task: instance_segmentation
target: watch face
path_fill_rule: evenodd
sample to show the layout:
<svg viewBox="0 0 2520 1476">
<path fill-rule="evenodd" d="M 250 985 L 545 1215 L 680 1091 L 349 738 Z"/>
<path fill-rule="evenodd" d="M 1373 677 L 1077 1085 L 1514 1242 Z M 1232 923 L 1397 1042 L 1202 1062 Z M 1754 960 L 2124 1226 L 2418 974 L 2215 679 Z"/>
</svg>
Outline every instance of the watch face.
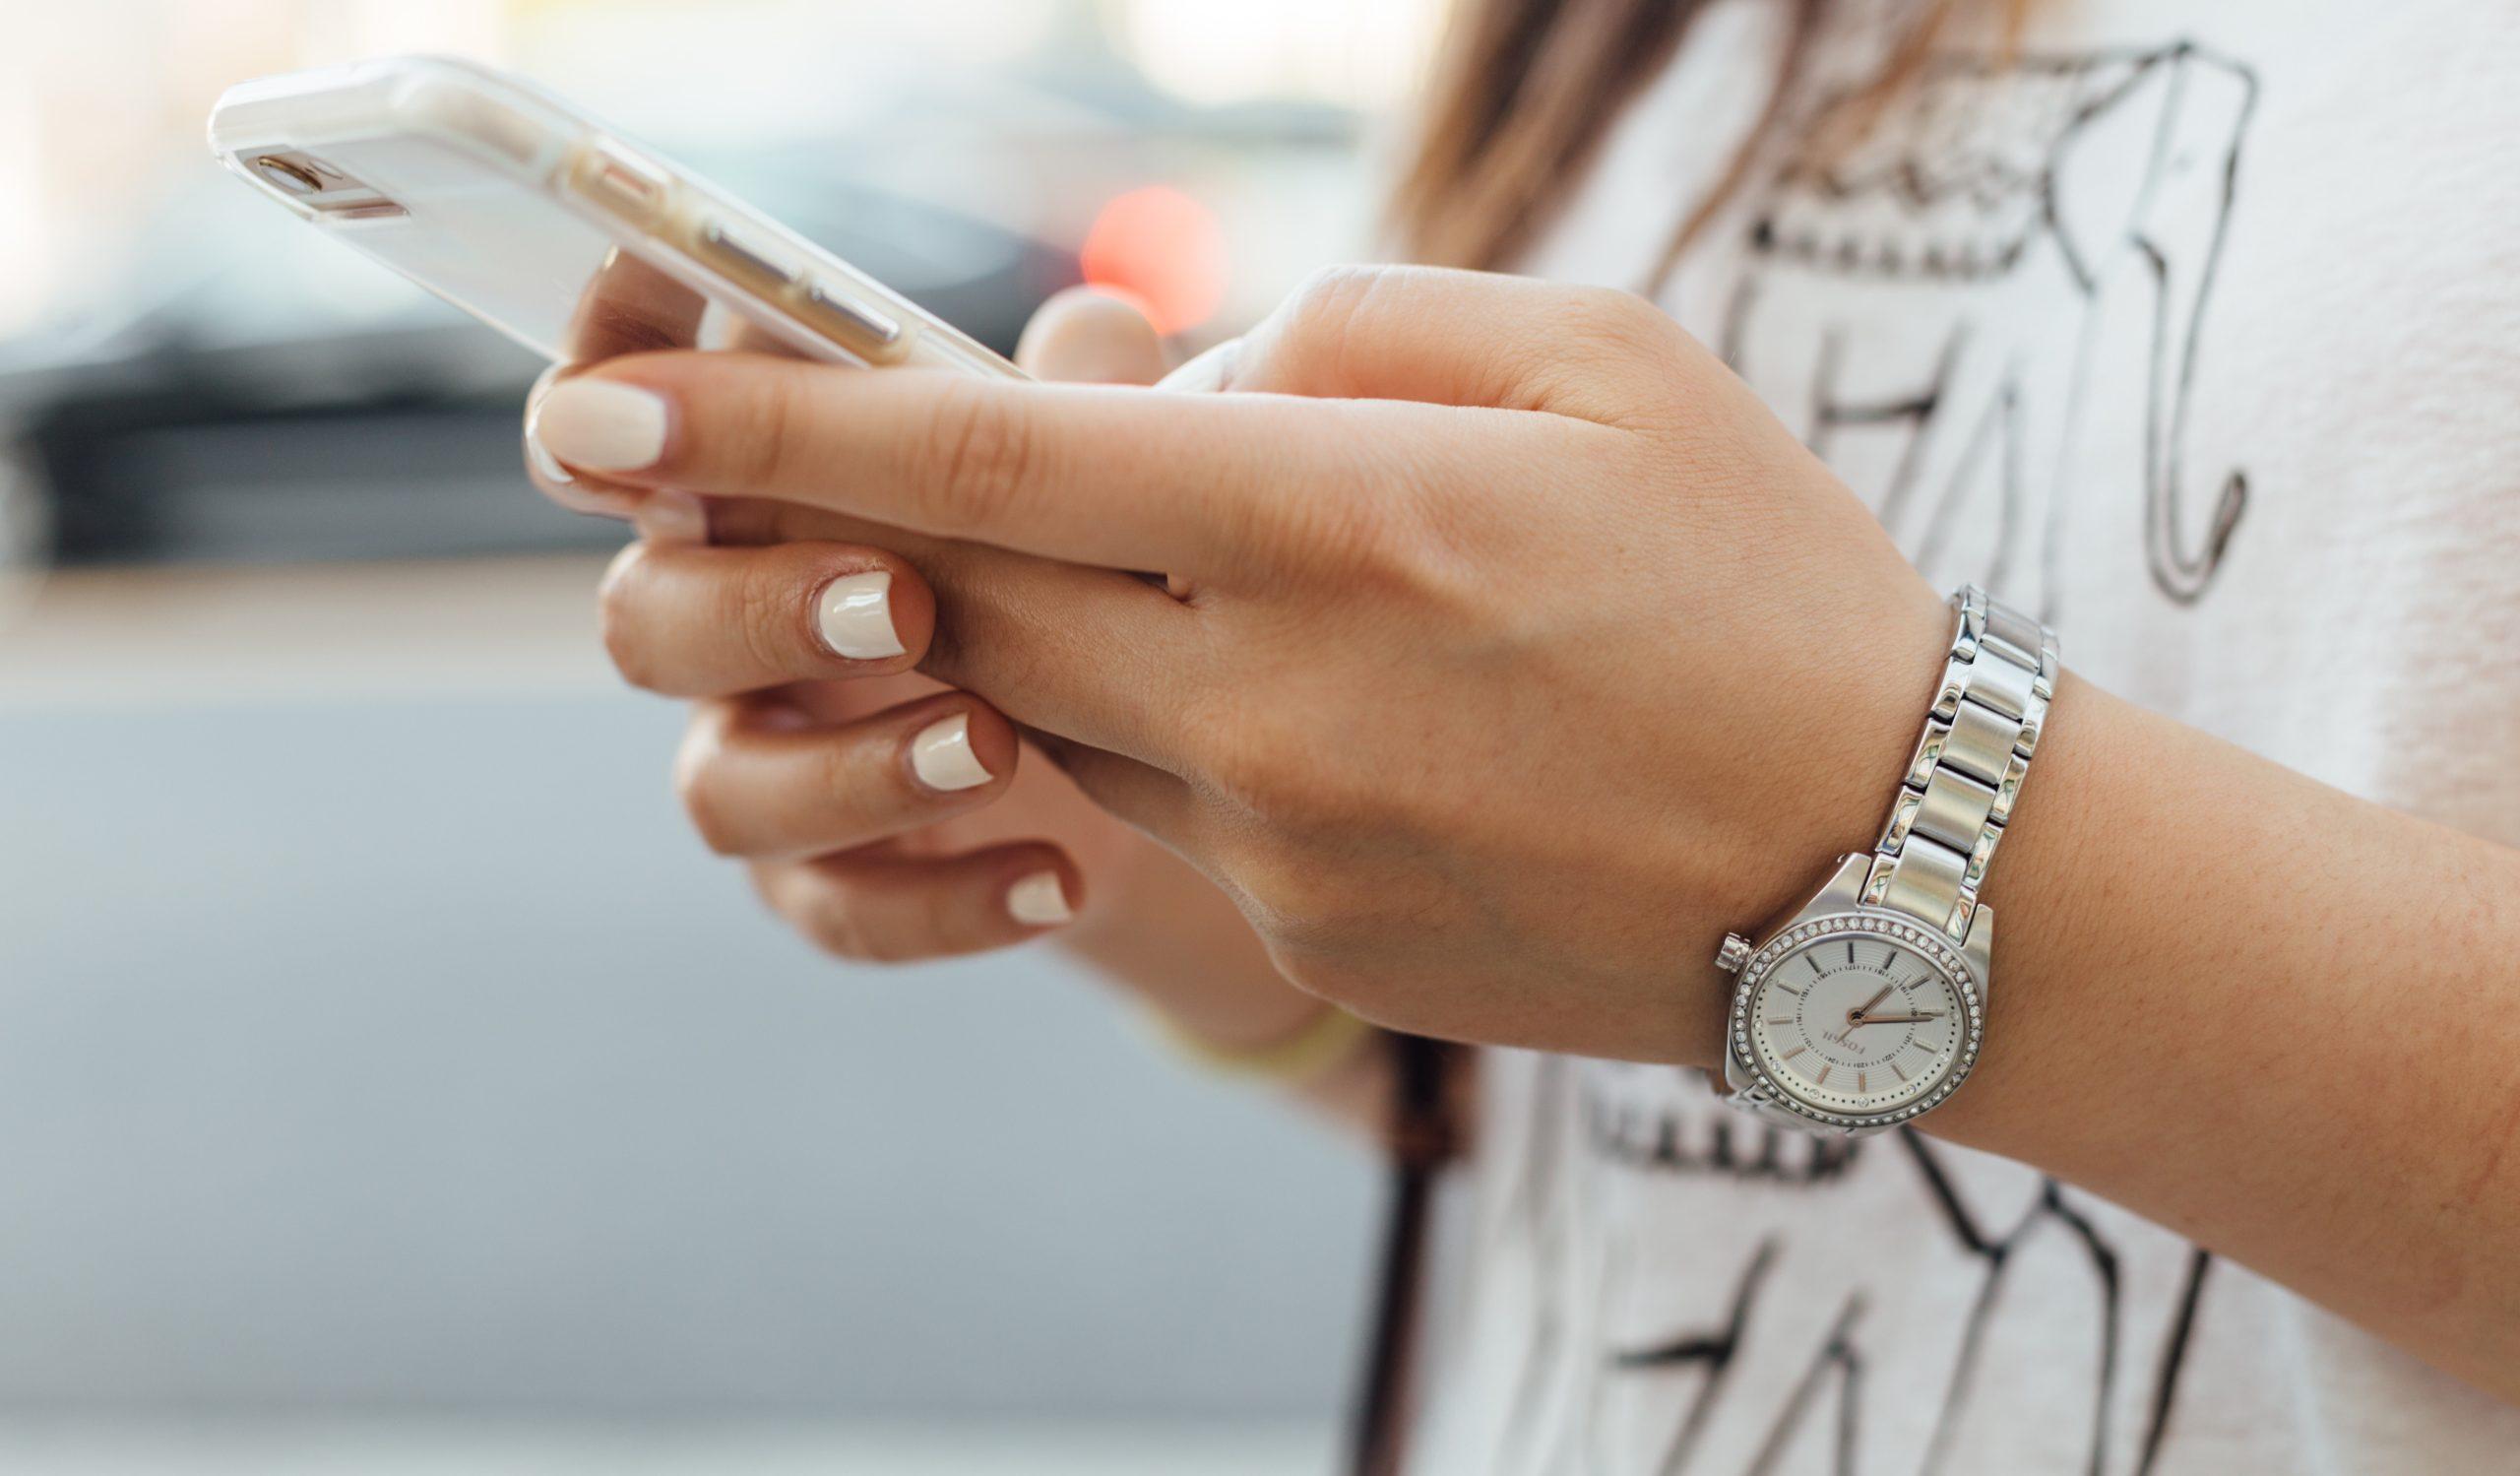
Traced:
<svg viewBox="0 0 2520 1476">
<path fill-rule="evenodd" d="M 1845 915 L 1792 928 L 1754 954 L 1744 969 L 1733 1015 L 1734 1050 L 1796 1109 L 1808 1116 L 1875 1121 L 1913 1116 L 1946 1097 L 1976 1059 L 1981 1015 L 1961 956 L 1927 929 L 1885 917 Z"/>
</svg>

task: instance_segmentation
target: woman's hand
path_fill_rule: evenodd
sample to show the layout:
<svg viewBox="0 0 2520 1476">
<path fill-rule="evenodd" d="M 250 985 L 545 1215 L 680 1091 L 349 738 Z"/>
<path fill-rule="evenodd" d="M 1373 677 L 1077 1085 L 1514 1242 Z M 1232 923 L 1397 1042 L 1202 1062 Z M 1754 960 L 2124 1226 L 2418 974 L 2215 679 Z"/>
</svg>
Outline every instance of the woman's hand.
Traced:
<svg viewBox="0 0 2520 1476">
<path fill-rule="evenodd" d="M 614 560 L 602 595 L 604 640 L 627 679 L 654 692 L 697 700 L 674 775 L 695 826 L 711 849 L 744 862 L 765 901 L 803 934 L 836 955 L 869 961 L 914 961 L 1021 942 L 1054 928 L 1061 943 L 1146 995 L 1186 1029 L 1223 1045 L 1262 1045 L 1286 1037 L 1320 1006 L 1279 979 L 1232 907 L 1205 878 L 1088 801 L 1054 765 L 1041 762 L 989 704 L 916 673 L 935 626 L 935 592 L 896 547 L 912 547 L 947 586 L 1022 558 L 897 536 L 868 547 L 868 526 L 820 509 L 714 499 L 712 504 L 559 469 L 530 440 L 529 465 L 545 493 L 575 510 L 635 516 L 650 535 Z M 1145 384 L 1166 367 L 1159 337 L 1135 309 L 1111 297 L 1072 291 L 1051 299 L 1029 326 L 1018 359 L 1043 379 Z M 639 280 L 616 272 L 601 323 L 646 322 L 669 314 L 622 308 Z M 529 405 L 536 421 L 547 390 L 584 366 L 550 376 Z M 742 547 L 707 547 L 710 520 Z"/>
<path fill-rule="evenodd" d="M 551 450 L 644 483 L 760 495 L 1076 561 L 1023 564 L 945 587 L 926 667 L 1042 732 L 1087 793 L 1188 855 L 1229 888 L 1293 977 L 1381 1020 L 1444 1035 L 1711 1065 L 1724 993 L 1708 959 L 1720 933 L 1799 897 L 1830 855 L 1871 843 L 1940 666 L 1945 615 L 1866 513 L 1714 361 L 1645 305 L 1612 295 L 1454 274 L 1388 272 L 1329 277 L 1206 372 L 1242 395 L 995 385 L 679 354 L 624 358 L 599 372 L 654 411 L 628 431 L 553 440 Z M 2037 1166 L 2226 1253 L 2506 1399 L 2520 1399 L 2520 1012 L 2509 1007 L 2520 939 L 2520 853 L 2354 799 L 2066 676 L 1987 895 L 2003 914 L 1985 1059 L 1930 1130 Z M 1146 580 L 1089 566 L 1166 572 L 1182 599 Z M 802 600 L 765 574 L 759 599 Z"/>
<path fill-rule="evenodd" d="M 1832 853 L 1868 845 L 1909 750 L 1948 635 L 1945 610 L 1852 495 L 1713 358 L 1650 305 L 1623 294 L 1461 273 L 1363 269 L 1325 276 L 1246 339 L 1184 372 L 1221 395 L 987 383 L 914 372 L 864 374 L 742 355 L 650 354 L 617 359 L 553 393 L 542 411 L 542 446 L 583 475 L 838 512 L 921 536 L 926 554 L 892 537 L 914 565 L 956 564 L 922 667 L 1039 732 L 1086 794 L 1197 864 L 1230 894 L 1294 980 L 1382 1023 L 1440 1035 L 1649 1059 L 1711 1060 L 1715 1011 L 1680 1007 L 1673 982 L 1705 979 L 1718 936 L 1786 903 Z M 744 631 L 797 625 L 824 576 L 791 547 L 694 554 L 676 594 L 615 591 L 615 628 L 689 626 L 701 612 Z"/>
</svg>

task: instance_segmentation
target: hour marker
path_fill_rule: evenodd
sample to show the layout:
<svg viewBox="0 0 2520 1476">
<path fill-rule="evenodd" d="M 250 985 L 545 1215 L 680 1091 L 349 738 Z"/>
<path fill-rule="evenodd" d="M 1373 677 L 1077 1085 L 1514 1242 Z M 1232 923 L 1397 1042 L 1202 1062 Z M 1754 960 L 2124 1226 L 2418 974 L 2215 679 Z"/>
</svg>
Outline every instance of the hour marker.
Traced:
<svg viewBox="0 0 2520 1476">
<path fill-rule="evenodd" d="M 1847 953 L 1848 965 L 1853 966 L 1856 962 L 1856 945 L 1853 939 L 1849 939 L 1847 946 Z"/>
<path fill-rule="evenodd" d="M 1780 1026 L 1792 1023 L 1791 1017 L 1767 1017 L 1766 1023 L 1772 1026 Z"/>
<path fill-rule="evenodd" d="M 1858 1095 L 1868 1092 L 1868 1073 L 1859 1070 L 1858 1078 Z"/>
<path fill-rule="evenodd" d="M 1802 992 L 1796 990 L 1790 986 L 1784 985 L 1780 980 L 1776 987 L 1782 992 L 1798 998 L 1802 997 Z"/>
<path fill-rule="evenodd" d="M 1886 1062 L 1903 1084 L 1908 1080 L 1903 1070 L 1896 1065 L 1895 1060 Z"/>
<path fill-rule="evenodd" d="M 1815 1085 L 1825 1085 L 1833 1067 L 1825 1063 L 1814 1080 Z"/>
<path fill-rule="evenodd" d="M 1885 944 L 1882 966 L 1886 972 L 1894 963 L 1896 958 L 1895 947 Z"/>
<path fill-rule="evenodd" d="M 1806 955 L 1806 963 L 1816 977 L 1822 977 L 1822 971 L 1816 960 L 1816 955 Z"/>
<path fill-rule="evenodd" d="M 1793 1050 L 1785 1053 L 1782 1059 L 1789 1060 L 1803 1053 L 1807 1048 L 1798 1046 Z"/>
</svg>

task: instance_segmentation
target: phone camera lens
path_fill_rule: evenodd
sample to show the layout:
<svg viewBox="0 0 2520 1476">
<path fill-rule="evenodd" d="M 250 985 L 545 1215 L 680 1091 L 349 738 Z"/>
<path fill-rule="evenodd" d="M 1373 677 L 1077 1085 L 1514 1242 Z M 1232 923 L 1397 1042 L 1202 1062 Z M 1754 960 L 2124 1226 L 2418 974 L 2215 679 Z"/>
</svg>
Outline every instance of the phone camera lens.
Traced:
<svg viewBox="0 0 2520 1476">
<path fill-rule="evenodd" d="M 265 180 L 284 193 L 301 197 L 320 193 L 324 188 L 323 183 L 313 171 L 295 162 L 279 157 L 266 155 L 251 160 L 251 167 Z"/>
</svg>

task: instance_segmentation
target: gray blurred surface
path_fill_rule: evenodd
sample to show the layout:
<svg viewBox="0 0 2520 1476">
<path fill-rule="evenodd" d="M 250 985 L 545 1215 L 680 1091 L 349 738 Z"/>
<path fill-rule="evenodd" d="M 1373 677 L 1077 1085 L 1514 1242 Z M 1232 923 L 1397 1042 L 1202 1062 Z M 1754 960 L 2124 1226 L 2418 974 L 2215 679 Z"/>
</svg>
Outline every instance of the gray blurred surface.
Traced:
<svg viewBox="0 0 2520 1476">
<path fill-rule="evenodd" d="M 319 1419 L 283 1421 L 0 1422 L 0 1468 L 17 1476 L 1315 1476 L 1332 1468 L 1336 1433 L 1326 1425 L 1235 1422 L 1026 1423 L 707 1422 Z"/>
<path fill-rule="evenodd" d="M 144 689 L 127 705 L 0 712 L 0 1404 L 26 1409 L 368 1409 L 714 1417 L 868 1412 L 917 1417 L 1316 1419 L 1334 1405 L 1352 1365 L 1374 1187 L 1361 1155 L 1261 1098 L 1191 1077 L 1116 1023 L 1108 1004 L 1040 950 L 886 975 L 832 966 L 764 921 L 739 875 L 689 840 L 662 781 L 676 710 L 626 695 L 152 706 Z"/>
</svg>

